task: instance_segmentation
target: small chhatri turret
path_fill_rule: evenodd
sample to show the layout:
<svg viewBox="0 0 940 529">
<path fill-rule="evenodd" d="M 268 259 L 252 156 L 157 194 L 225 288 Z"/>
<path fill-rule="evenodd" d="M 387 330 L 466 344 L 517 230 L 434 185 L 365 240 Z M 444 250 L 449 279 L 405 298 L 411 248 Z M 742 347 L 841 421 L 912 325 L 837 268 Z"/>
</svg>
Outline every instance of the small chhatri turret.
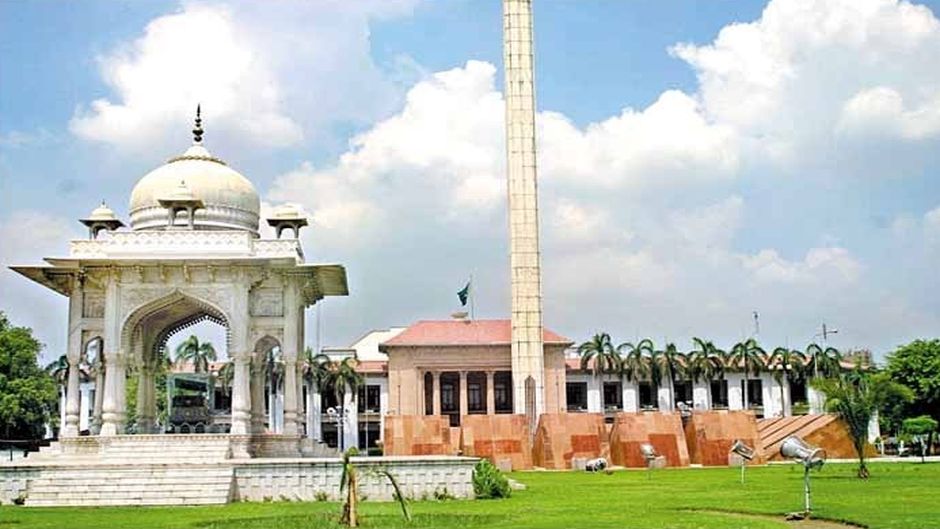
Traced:
<svg viewBox="0 0 940 529">
<path fill-rule="evenodd" d="M 308 225 L 307 217 L 301 212 L 299 208 L 292 204 L 285 204 L 276 208 L 273 215 L 266 219 L 269 225 L 276 229 L 276 237 L 280 239 L 283 231 L 289 228 L 293 230 L 295 239 L 299 239 L 299 229 Z"/>
<path fill-rule="evenodd" d="M 89 228 L 89 239 L 96 239 L 101 230 L 113 231 L 125 225 L 106 204 L 103 199 L 101 205 L 95 208 L 88 217 L 80 220 L 80 222 Z"/>
</svg>

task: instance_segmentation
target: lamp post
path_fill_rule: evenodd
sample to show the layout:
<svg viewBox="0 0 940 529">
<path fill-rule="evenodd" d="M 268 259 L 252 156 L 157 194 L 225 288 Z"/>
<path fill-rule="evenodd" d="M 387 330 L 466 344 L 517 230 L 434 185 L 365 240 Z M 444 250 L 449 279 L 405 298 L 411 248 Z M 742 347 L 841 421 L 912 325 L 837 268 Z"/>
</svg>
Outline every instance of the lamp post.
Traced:
<svg viewBox="0 0 940 529">
<path fill-rule="evenodd" d="M 338 437 L 338 445 L 341 454 L 345 449 L 344 442 L 344 431 L 345 419 L 348 414 L 356 411 L 348 408 L 342 405 L 335 407 L 331 407 L 327 409 L 327 415 L 333 420 L 337 427 Z"/>
</svg>

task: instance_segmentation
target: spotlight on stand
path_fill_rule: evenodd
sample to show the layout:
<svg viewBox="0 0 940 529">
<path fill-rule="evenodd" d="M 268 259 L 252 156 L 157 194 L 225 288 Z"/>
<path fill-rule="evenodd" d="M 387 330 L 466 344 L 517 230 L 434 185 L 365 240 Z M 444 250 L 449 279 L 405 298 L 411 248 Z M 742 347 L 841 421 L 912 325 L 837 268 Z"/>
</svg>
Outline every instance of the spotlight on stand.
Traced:
<svg viewBox="0 0 940 529">
<path fill-rule="evenodd" d="M 660 456 L 654 447 L 648 443 L 642 443 L 639 448 L 647 466 L 648 479 L 651 479 L 651 471 Z"/>
<path fill-rule="evenodd" d="M 585 465 L 585 470 L 590 472 L 594 472 L 603 471 L 606 469 L 608 464 L 605 458 L 601 457 L 587 461 Z"/>
<path fill-rule="evenodd" d="M 735 454 L 741 458 L 740 466 L 741 468 L 741 483 L 745 484 L 745 470 L 747 462 L 753 460 L 755 453 L 753 448 L 747 445 L 739 439 L 734 441 L 730 449 L 731 453 Z"/>
<path fill-rule="evenodd" d="M 804 516 L 808 516 L 811 512 L 810 469 L 820 469 L 824 464 L 827 456 L 825 451 L 821 448 L 810 445 L 800 438 L 796 436 L 790 436 L 784 440 L 780 447 L 780 454 L 784 457 L 789 458 L 803 465 L 804 469 Z"/>
</svg>

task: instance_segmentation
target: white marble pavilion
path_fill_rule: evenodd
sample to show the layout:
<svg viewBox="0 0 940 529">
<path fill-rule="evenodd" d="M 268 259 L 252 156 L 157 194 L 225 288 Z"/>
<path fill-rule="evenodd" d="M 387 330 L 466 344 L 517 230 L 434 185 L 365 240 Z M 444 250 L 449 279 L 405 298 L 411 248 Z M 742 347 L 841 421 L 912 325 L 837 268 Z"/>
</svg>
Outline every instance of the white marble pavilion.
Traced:
<svg viewBox="0 0 940 529">
<path fill-rule="evenodd" d="M 69 298 L 68 342 L 69 376 L 62 441 L 80 435 L 79 365 L 98 365 L 98 381 L 90 433 L 103 437 L 132 433 L 157 434 L 154 371 L 170 336 L 206 319 L 225 327 L 228 356 L 234 363 L 230 436 L 238 436 L 246 450 L 264 430 L 265 353 L 277 346 L 284 364 L 282 447 L 296 446 L 303 429 L 301 354 L 304 341 L 304 310 L 326 296 L 348 295 L 345 269 L 339 265 L 307 265 L 298 236 L 307 219 L 292 206 L 281 206 L 268 221 L 278 235 L 274 240 L 259 237 L 260 197 L 250 181 L 203 147 L 201 121 L 197 115 L 193 146 L 141 178 L 130 195 L 128 228 L 104 203 L 81 222 L 88 227 L 88 240 L 70 240 L 68 257 L 45 258 L 45 265 L 11 267 L 15 271 Z M 130 430 L 126 422 L 125 383 L 129 376 L 139 376 L 137 421 Z"/>
</svg>

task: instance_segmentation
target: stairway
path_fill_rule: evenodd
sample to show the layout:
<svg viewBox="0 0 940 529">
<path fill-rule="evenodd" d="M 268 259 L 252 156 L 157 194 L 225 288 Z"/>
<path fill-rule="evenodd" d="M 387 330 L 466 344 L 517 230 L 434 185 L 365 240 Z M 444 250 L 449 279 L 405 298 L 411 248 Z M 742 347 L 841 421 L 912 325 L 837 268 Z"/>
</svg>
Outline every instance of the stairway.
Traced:
<svg viewBox="0 0 940 529">
<path fill-rule="evenodd" d="M 223 464 L 197 465 L 174 465 L 145 464 L 135 466 L 85 465 L 42 469 L 39 476 L 31 481 L 27 490 L 26 506 L 87 506 L 110 505 L 189 505 L 224 504 L 230 500 L 235 470 L 229 465 Z"/>
<path fill-rule="evenodd" d="M 235 471 L 228 460 L 232 456 L 228 436 L 209 434 L 186 435 L 128 435 L 99 438 L 85 453 L 79 445 L 65 450 L 61 443 L 55 443 L 29 458 L 35 462 L 39 474 L 27 487 L 26 506 L 167 505 L 224 504 L 231 500 Z"/>
</svg>

